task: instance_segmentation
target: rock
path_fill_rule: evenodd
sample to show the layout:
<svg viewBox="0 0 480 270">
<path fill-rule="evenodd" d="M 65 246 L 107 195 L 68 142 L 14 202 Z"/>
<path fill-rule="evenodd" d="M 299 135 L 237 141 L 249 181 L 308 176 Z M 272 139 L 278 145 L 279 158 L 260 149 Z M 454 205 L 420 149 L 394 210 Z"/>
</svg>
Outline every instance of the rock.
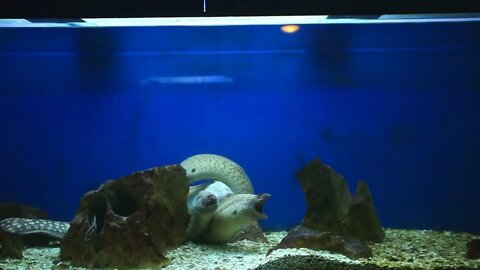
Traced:
<svg viewBox="0 0 480 270">
<path fill-rule="evenodd" d="M 347 216 L 350 203 L 352 199 L 346 183 L 343 176 L 338 174 L 331 168 L 325 165 L 317 158 L 309 164 L 297 174 L 307 201 L 307 211 L 302 224 L 306 227 L 320 231 L 327 231 L 333 233 L 342 233 L 343 229 L 343 222 Z"/>
<path fill-rule="evenodd" d="M 322 163 L 319 158 L 310 163 L 297 174 L 300 183 L 305 194 L 307 205 L 307 212 L 301 225 L 293 228 L 275 249 L 284 248 L 307 248 L 315 250 L 325 250 L 343 254 L 351 258 L 369 257 L 373 254 L 366 241 L 380 242 L 385 238 L 385 233 L 378 219 L 373 203 L 372 197 L 365 182 L 361 181 L 358 185 L 357 191 L 353 199 L 343 176 L 337 173 L 330 167 Z"/>
<path fill-rule="evenodd" d="M 325 250 L 342 254 L 350 258 L 370 257 L 372 256 L 372 252 L 369 246 L 364 242 L 352 239 L 347 239 L 339 235 L 333 234 L 330 232 L 321 232 L 299 225 L 290 230 L 285 238 L 283 238 L 279 244 L 268 251 L 268 254 L 277 249 L 294 248 L 308 248 L 314 250 Z"/>
<path fill-rule="evenodd" d="M 279 244 L 268 251 L 268 254 L 277 249 L 294 248 L 308 248 L 314 250 L 327 250 L 337 252 L 341 250 L 341 239 L 333 235 L 329 232 L 319 232 L 301 225 L 298 225 L 289 230 L 288 234 L 283 238 Z"/>
<path fill-rule="evenodd" d="M 267 239 L 258 223 L 255 223 L 251 225 L 246 227 L 239 232 L 236 236 L 236 238 L 232 240 L 232 242 L 244 240 L 249 240 L 249 241 L 265 243 L 267 242 Z"/>
<path fill-rule="evenodd" d="M 344 236 L 366 241 L 381 242 L 385 239 L 385 232 L 380 223 L 376 213 L 371 194 L 365 181 L 359 181 L 356 192 L 350 205 L 348 215 L 345 223 L 344 232 Z"/>
<path fill-rule="evenodd" d="M 37 208 L 21 204 L 13 203 L 3 202 L 1 203 L 0 204 L 0 220 L 13 217 L 24 218 L 29 218 L 36 219 L 34 218 L 44 219 L 48 219 L 48 215 L 44 210 Z"/>
<path fill-rule="evenodd" d="M 466 244 L 467 248 L 466 257 L 470 259 L 480 259 L 480 239 L 472 239 Z"/>
<path fill-rule="evenodd" d="M 345 252 L 341 254 L 343 254 L 350 258 L 354 259 L 361 258 L 368 258 L 373 256 L 372 250 L 371 249 L 369 245 L 365 242 L 360 240 L 348 238 L 344 238 L 345 244 L 344 242 L 344 246 Z"/>
<path fill-rule="evenodd" d="M 81 201 L 75 217 L 71 222 L 71 226 L 61 244 L 61 251 L 60 258 L 64 261 L 70 260 L 74 266 L 93 267 L 112 267 L 131 268 L 155 266 L 160 266 L 169 261 L 162 254 L 165 250 L 179 246 L 186 241 L 186 231 L 189 221 L 189 217 L 186 205 L 188 190 L 188 180 L 184 170 L 181 166 L 175 165 L 141 171 L 114 181 L 110 180 L 105 183 L 97 190 L 86 193 Z"/>
<path fill-rule="evenodd" d="M 24 246 L 23 242 L 20 236 L 6 232 L 2 230 L 0 230 L 0 259 L 6 258 L 10 258 L 21 259 L 23 258 L 22 249 L 23 251 Z"/>
</svg>

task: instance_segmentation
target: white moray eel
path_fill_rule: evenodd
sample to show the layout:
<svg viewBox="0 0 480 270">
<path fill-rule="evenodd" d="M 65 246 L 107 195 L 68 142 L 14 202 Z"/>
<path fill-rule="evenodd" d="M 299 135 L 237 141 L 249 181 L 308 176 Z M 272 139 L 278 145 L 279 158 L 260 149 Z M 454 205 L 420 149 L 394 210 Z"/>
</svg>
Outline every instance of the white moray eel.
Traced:
<svg viewBox="0 0 480 270">
<path fill-rule="evenodd" d="M 216 181 L 210 184 L 202 185 L 191 187 L 188 196 L 187 206 L 191 219 L 187 231 L 187 238 L 194 241 L 198 240 L 207 229 L 218 207 L 225 199 L 233 194 L 232 190 L 222 182 Z"/>
<path fill-rule="evenodd" d="M 224 201 L 218 205 L 218 207 L 214 214 L 210 225 L 205 233 L 201 237 L 201 241 L 208 243 L 223 243 L 230 242 L 235 239 L 240 231 L 248 226 L 257 225 L 256 221 L 267 217 L 263 212 L 263 205 L 266 200 L 270 198 L 269 194 L 256 195 L 254 194 L 234 194 L 224 199 Z"/>
<path fill-rule="evenodd" d="M 253 193 L 253 188 L 249 178 L 243 169 L 238 164 L 227 158 L 218 155 L 210 154 L 200 154 L 188 158 L 179 164 L 185 169 L 190 182 L 192 183 L 198 180 L 207 179 L 211 179 L 225 183 L 235 194 L 249 194 Z"/>
<path fill-rule="evenodd" d="M 179 164 L 185 169 L 190 184 L 203 179 L 220 181 L 191 187 L 189 192 L 187 206 L 192 219 L 187 233 L 189 239 L 201 239 L 206 242 L 219 243 L 231 240 L 236 232 L 254 223 L 258 219 L 267 217 L 263 214 L 263 203 L 271 196 L 267 194 L 254 195 L 252 185 L 245 171 L 237 164 L 231 160 L 218 155 L 208 154 L 200 154 L 188 158 Z M 69 227 L 69 223 L 65 222 L 39 219 L 9 218 L 0 221 L 0 229 L 11 233 L 24 234 L 45 234 L 59 239 L 63 238 Z M 95 220 L 90 226 L 96 227 Z"/>
</svg>

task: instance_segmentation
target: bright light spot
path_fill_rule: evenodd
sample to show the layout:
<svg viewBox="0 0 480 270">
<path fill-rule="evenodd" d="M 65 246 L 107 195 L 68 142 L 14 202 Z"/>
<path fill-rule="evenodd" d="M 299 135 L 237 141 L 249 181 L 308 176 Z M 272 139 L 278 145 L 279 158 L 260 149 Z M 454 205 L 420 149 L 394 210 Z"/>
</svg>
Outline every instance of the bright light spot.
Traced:
<svg viewBox="0 0 480 270">
<path fill-rule="evenodd" d="M 140 80 L 140 84 L 146 85 L 155 83 L 162 84 L 203 84 L 226 83 L 233 83 L 233 78 L 228 76 L 220 75 L 205 75 L 203 76 L 180 76 L 158 77 L 151 77 L 145 78 Z"/>
<path fill-rule="evenodd" d="M 298 25 L 283 25 L 282 27 L 281 25 L 281 29 L 284 33 L 288 33 L 289 34 L 297 32 L 300 28 Z"/>
</svg>

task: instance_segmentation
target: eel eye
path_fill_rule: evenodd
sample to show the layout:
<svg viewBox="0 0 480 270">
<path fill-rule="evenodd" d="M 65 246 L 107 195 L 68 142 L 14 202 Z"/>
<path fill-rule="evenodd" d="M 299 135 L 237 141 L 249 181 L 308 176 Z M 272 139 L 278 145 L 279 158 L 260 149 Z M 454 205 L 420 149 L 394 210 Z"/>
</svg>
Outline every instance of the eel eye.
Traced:
<svg viewBox="0 0 480 270">
<path fill-rule="evenodd" d="M 191 172 L 194 173 L 196 172 L 196 169 L 192 169 Z"/>
<path fill-rule="evenodd" d="M 234 210 L 233 214 L 236 215 L 237 215 L 237 210 Z"/>
</svg>

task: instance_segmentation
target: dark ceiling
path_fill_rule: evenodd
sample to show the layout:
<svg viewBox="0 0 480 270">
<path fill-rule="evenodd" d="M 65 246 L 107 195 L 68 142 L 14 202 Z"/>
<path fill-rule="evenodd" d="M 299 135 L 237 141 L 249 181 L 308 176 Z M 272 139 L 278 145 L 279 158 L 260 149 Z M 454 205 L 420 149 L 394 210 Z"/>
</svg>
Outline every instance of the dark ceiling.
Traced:
<svg viewBox="0 0 480 270">
<path fill-rule="evenodd" d="M 10 0 L 0 2 L 0 18 L 71 18 L 106 17 L 166 17 L 189 16 L 218 16 L 279 15 L 319 15 L 323 14 L 336 15 L 398 14 L 415 13 L 449 13 L 480 12 L 480 6 L 477 0 L 457 0 L 453 1 L 431 0 L 207 0 L 207 13 L 203 11 L 203 0 L 107 0 L 100 1 L 96 0 Z"/>
</svg>

